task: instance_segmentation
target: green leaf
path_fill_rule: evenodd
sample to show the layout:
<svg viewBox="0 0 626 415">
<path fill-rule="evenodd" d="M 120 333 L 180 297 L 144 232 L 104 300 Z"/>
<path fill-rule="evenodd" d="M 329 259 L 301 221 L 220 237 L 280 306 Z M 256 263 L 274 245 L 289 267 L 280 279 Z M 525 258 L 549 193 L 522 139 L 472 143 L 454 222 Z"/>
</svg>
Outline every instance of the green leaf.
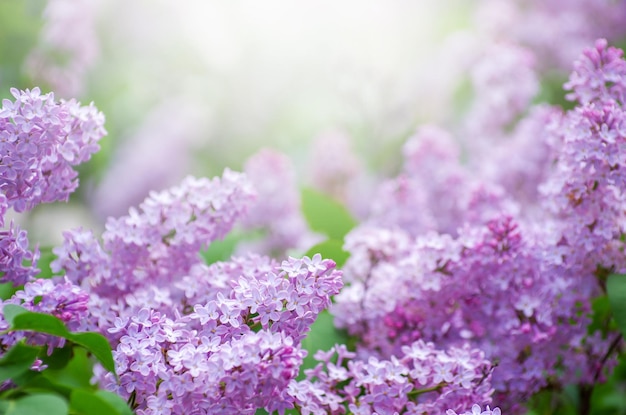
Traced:
<svg viewBox="0 0 626 415">
<path fill-rule="evenodd" d="M 64 323 L 59 319 L 51 315 L 28 311 L 22 307 L 13 305 L 5 305 L 4 310 L 5 318 L 11 326 L 10 330 L 22 330 L 48 334 L 58 336 L 66 339 L 85 348 L 90 352 L 98 359 L 105 369 L 115 374 L 115 368 L 110 345 L 105 337 L 97 333 L 72 333 L 68 331 Z"/>
<path fill-rule="evenodd" d="M 76 389 L 71 393 L 70 400 L 70 406 L 73 411 L 79 414 L 90 415 L 122 415 L 115 406 L 111 405 L 107 400 L 88 390 Z"/>
<path fill-rule="evenodd" d="M 213 241 L 205 251 L 201 252 L 201 255 L 205 261 L 209 265 L 221 261 L 229 260 L 236 246 L 239 241 L 239 238 L 232 234 L 228 234 L 223 240 L 219 240 Z"/>
<path fill-rule="evenodd" d="M 606 288 L 613 315 L 619 329 L 624 337 L 626 337 L 626 275 L 620 274 L 610 274 L 606 283 Z"/>
<path fill-rule="evenodd" d="M 37 266 L 40 270 L 40 272 L 37 276 L 37 278 L 48 279 L 53 277 L 53 273 L 50 267 L 51 262 L 56 259 L 56 255 L 52 251 L 52 247 L 40 247 L 40 256 L 37 262 Z"/>
<path fill-rule="evenodd" d="M 230 259 L 238 244 L 243 241 L 250 241 L 259 240 L 265 237 L 265 233 L 262 229 L 249 231 L 244 233 L 240 232 L 230 232 L 224 239 L 212 241 L 206 250 L 199 252 L 206 264 L 210 265 L 216 262 L 225 261 Z"/>
<path fill-rule="evenodd" d="M 327 310 L 323 310 L 318 316 L 317 320 L 312 324 L 311 329 L 306 338 L 302 342 L 302 347 L 309 352 L 304 360 L 300 370 L 300 376 L 302 379 L 305 369 L 313 368 L 317 363 L 313 356 L 319 350 L 327 351 L 337 344 L 346 344 L 349 339 L 346 332 L 335 328 L 333 317 Z"/>
<path fill-rule="evenodd" d="M 31 367 L 41 350 L 41 348 L 26 345 L 20 342 L 14 345 L 0 360 L 0 382 L 16 377 L 30 370 Z"/>
<path fill-rule="evenodd" d="M 41 358 L 43 362 L 47 367 L 49 369 L 61 369 L 69 363 L 73 356 L 73 346 L 69 344 L 62 348 L 54 348 L 51 355 L 44 354 Z"/>
<path fill-rule="evenodd" d="M 16 316 L 20 314 L 27 313 L 28 311 L 23 307 L 11 304 L 7 304 L 3 306 L 2 310 L 4 319 L 6 320 L 9 325 L 13 325 L 13 320 Z"/>
<path fill-rule="evenodd" d="M 68 415 L 68 406 L 65 400 L 58 396 L 50 394 L 38 394 L 36 395 L 29 395 L 14 401 L 10 401 L 6 411 L 4 415 Z"/>
<path fill-rule="evenodd" d="M 10 305 L 6 305 L 4 309 L 6 317 L 7 313 L 7 306 L 12 313 L 14 309 L 16 313 L 7 318 L 11 325 L 11 330 L 25 330 L 49 334 L 65 338 L 72 335 L 67 329 L 64 323 L 59 319 L 51 315 L 42 313 L 28 311 L 22 307 Z M 15 310 L 14 307 L 19 307 L 24 311 Z"/>
<path fill-rule="evenodd" d="M 66 367 L 59 369 L 48 369 L 41 373 L 53 383 L 63 387 L 89 389 L 94 387 L 90 382 L 93 375 L 93 361 L 89 358 L 86 350 L 81 347 L 74 347 L 73 353 L 74 355 Z"/>
<path fill-rule="evenodd" d="M 307 251 L 306 256 L 311 257 L 317 253 L 321 254 L 322 258 L 329 258 L 335 261 L 337 268 L 341 268 L 343 266 L 350 255 L 349 253 L 343 250 L 343 243 L 340 241 L 332 239 L 327 240 L 317 244 L 312 247 Z"/>
<path fill-rule="evenodd" d="M 116 410 L 121 415 L 133 415 L 132 411 L 129 407 L 126 401 L 116 394 L 108 391 L 103 390 L 99 390 L 95 392 L 98 397 L 105 401 Z"/>
<path fill-rule="evenodd" d="M 588 327 L 588 334 L 592 334 L 597 331 L 601 331 L 603 335 L 606 335 L 606 330 L 611 318 L 611 308 L 608 297 L 605 295 L 597 297 L 592 300 L 592 309 L 593 313 L 591 315 L 592 320 Z"/>
<path fill-rule="evenodd" d="M 73 389 L 70 387 L 57 383 L 52 379 L 44 375 L 48 370 L 44 371 L 39 373 L 30 372 L 35 374 L 24 381 L 19 381 L 15 383 L 22 388 L 22 390 L 31 394 L 46 392 L 44 393 L 54 393 L 62 396 L 68 400 Z"/>
<path fill-rule="evenodd" d="M 6 300 L 12 297 L 18 289 L 18 287 L 14 287 L 12 283 L 8 282 L 10 283 L 0 283 L 0 300 Z M 3 274 L 1 273 L 0 273 L 1 276 Z"/>
<path fill-rule="evenodd" d="M 105 369 L 115 374 L 115 366 L 110 345 L 106 338 L 97 333 L 89 332 L 83 333 L 73 334 L 67 338 L 73 342 L 84 347 L 96 357 Z"/>
<path fill-rule="evenodd" d="M 301 191 L 302 211 L 309 225 L 312 230 L 326 235 L 331 239 L 342 240 L 349 231 L 356 226 L 357 222 L 347 210 L 340 203 L 325 195 L 310 188 L 306 188 Z"/>
</svg>

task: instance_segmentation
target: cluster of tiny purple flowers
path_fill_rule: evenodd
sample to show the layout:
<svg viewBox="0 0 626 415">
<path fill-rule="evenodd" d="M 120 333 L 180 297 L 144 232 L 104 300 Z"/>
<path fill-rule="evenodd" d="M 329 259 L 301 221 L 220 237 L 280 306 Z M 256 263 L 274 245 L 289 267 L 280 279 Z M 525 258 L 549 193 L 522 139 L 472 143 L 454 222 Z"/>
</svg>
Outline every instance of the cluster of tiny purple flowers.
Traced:
<svg viewBox="0 0 626 415">
<path fill-rule="evenodd" d="M 27 211 L 40 204 L 68 200 L 69 196 L 78 186 L 78 174 L 73 167 L 86 161 L 99 149 L 98 142 L 106 133 L 104 129 L 104 117 L 93 105 L 81 106 L 77 101 L 55 101 L 53 93 L 43 94 L 37 87 L 32 90 L 21 91 L 10 89 L 15 101 L 3 100 L 0 110 L 0 226 L 5 226 L 5 214 L 11 208 L 17 212 Z M 10 282 L 17 286 L 23 285 L 37 274 L 36 263 L 39 254 L 37 250 L 30 251 L 26 232 L 11 222 L 8 228 L 0 231 L 0 282 Z"/>
<path fill-rule="evenodd" d="M 501 114 L 501 119 L 467 127 L 491 134 L 497 153 L 501 140 L 517 143 L 529 134 L 545 155 L 525 146 L 538 170 L 531 173 L 511 164 L 496 180 L 488 162 L 474 174 L 458 163 L 462 149 L 446 130 L 424 126 L 405 146 L 405 170 L 384 184 L 367 220 L 345 237 L 345 248 L 351 255 L 342 272 L 320 255 L 282 260 L 250 253 L 207 265 L 200 252 L 225 235 L 253 209 L 244 225 L 279 231 L 303 220 L 297 213 L 296 195 L 286 190 L 281 203 L 274 203 L 273 194 L 283 191 L 279 179 L 291 169 L 279 155 L 264 152 L 246 167 L 252 173 L 276 167 L 276 182 L 261 190 L 261 199 L 255 206 L 255 180 L 229 170 L 215 179 L 186 178 L 180 185 L 153 194 L 126 216 L 108 220 L 101 238 L 82 228 L 67 232 L 50 268 L 60 276 L 50 280 L 35 280 L 38 250 L 30 251 L 26 233 L 12 224 L 0 233 L 0 280 L 21 287 L 1 305 L 11 304 L 58 317 L 73 331 L 98 330 L 112 343 L 116 374 L 96 365 L 94 381 L 125 398 L 138 415 L 198 413 L 253 414 L 260 408 L 282 414 L 290 408 L 302 414 L 405 414 L 500 415 L 501 410 L 480 407 L 495 401 L 514 414 L 523 402 L 544 387 L 561 388 L 566 382 L 593 383 L 614 363 L 610 335 L 589 332 L 592 297 L 602 294 L 602 278 L 608 272 L 625 272 L 623 257 L 626 120 L 623 107 L 626 94 L 626 62 L 621 51 L 600 40 L 578 59 L 566 88 L 576 107 L 568 112 L 549 107 L 532 108 L 511 132 L 508 124 L 522 112 L 536 85 L 529 63 L 518 76 L 528 84 L 525 91 L 516 91 L 502 79 L 504 94 L 515 102 L 514 114 Z M 93 106 L 83 107 L 73 101 L 54 102 L 54 95 L 12 90 L 15 102 L 5 100 L 0 111 L 0 222 L 9 208 L 22 213 L 39 204 L 67 199 L 78 184 L 74 167 L 90 158 L 104 132 L 102 116 Z M 357 346 L 351 351 L 343 344 L 315 354 L 319 364 L 297 380 L 306 352 L 301 344 L 321 311 L 330 307 L 337 325 L 353 336 Z M 37 334 L 7 333 L 0 336 L 1 353 L 22 339 L 52 348 L 64 346 L 63 340 Z M 283 254 L 298 235 L 287 235 L 284 240 L 270 241 L 265 249 Z M 527 61 L 523 50 L 498 51 L 512 61 Z M 498 103 L 488 99 L 473 109 L 491 108 Z M 0 331 L 10 328 L 0 316 Z"/>
</svg>

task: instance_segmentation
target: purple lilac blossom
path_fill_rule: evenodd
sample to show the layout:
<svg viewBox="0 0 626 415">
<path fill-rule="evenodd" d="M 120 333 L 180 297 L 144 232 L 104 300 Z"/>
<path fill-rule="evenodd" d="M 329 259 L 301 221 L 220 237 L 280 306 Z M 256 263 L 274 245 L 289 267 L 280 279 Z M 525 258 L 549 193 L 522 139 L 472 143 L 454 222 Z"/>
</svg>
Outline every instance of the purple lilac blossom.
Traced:
<svg viewBox="0 0 626 415">
<path fill-rule="evenodd" d="M 117 219 L 111 218 L 107 221 L 101 247 L 88 233 L 78 230 L 65 233 L 65 245 L 54 250 L 58 257 L 51 265 L 55 272 L 63 269 L 71 280 L 82 286 L 87 286 L 105 296 L 112 297 L 133 291 L 147 282 L 157 287 L 166 287 L 189 272 L 192 266 L 201 262 L 199 251 L 215 240 L 223 238 L 242 215 L 254 198 L 254 193 L 248 180 L 241 174 L 226 169 L 221 178 L 207 179 L 186 178 L 180 185 L 161 192 L 154 192 L 140 206 L 140 210 L 131 207 L 129 215 Z"/>
<path fill-rule="evenodd" d="M 606 39 L 599 39 L 594 47 L 586 49 L 574 66 L 574 71 L 565 87 L 571 91 L 568 98 L 578 100 L 578 105 L 555 120 L 551 130 L 551 143 L 555 161 L 551 174 L 540 188 L 545 201 L 543 205 L 561 221 L 563 238 L 562 245 L 569 253 L 568 257 L 587 258 L 588 266 L 594 268 L 599 264 L 606 268 L 621 272 L 626 268 L 616 250 L 621 249 L 620 237 L 625 231 L 625 177 L 623 172 L 626 166 L 626 113 L 623 107 L 623 101 L 626 88 L 626 62 L 623 58 L 623 52 L 607 45 Z"/>
<path fill-rule="evenodd" d="M 328 352 L 319 351 L 315 357 L 320 363 L 314 368 L 305 371 L 306 379 L 300 382 L 292 381 L 289 387 L 289 392 L 301 414 L 314 414 L 343 413 L 345 405 L 352 414 L 445 414 L 448 408 L 458 410 L 476 402 L 490 402 L 492 390 L 490 383 L 492 366 L 481 351 L 467 347 L 451 348 L 446 351 L 437 350 L 433 344 L 419 340 L 404 346 L 398 355 L 382 360 L 372 356 L 366 359 L 358 359 L 342 345 L 336 346 Z"/>
<path fill-rule="evenodd" d="M 474 404 L 471 409 L 463 412 L 458 413 L 451 409 L 446 412 L 446 415 L 501 415 L 501 409 L 496 407 L 492 411 L 488 405 L 487 405 L 484 412 L 479 404 Z"/>
<path fill-rule="evenodd" d="M 589 299 L 597 290 L 595 279 L 578 277 L 564 266 L 553 263 L 552 248 L 541 243 L 546 237 L 525 232 L 510 217 L 504 216 L 483 226 L 469 226 L 461 230 L 459 237 L 430 233 L 413 239 L 401 231 L 390 232 L 384 229 L 378 231 L 378 239 L 374 230 L 349 233 L 346 247 L 353 254 L 344 267 L 347 285 L 338 296 L 332 310 L 336 324 L 359 338 L 359 355 L 383 358 L 399 354 L 402 346 L 418 340 L 431 341 L 441 347 L 459 346 L 468 343 L 484 351 L 487 358 L 499 362 L 492 379 L 496 393 L 507 394 L 498 401 L 508 407 L 514 406 L 547 384 L 547 378 L 573 380 L 576 375 L 558 362 L 577 362 L 583 381 L 591 381 L 606 341 L 589 344 L 584 340 L 590 310 Z"/>
<path fill-rule="evenodd" d="M 55 102 L 54 93 L 42 94 L 38 87 L 31 90 L 21 91 L 10 89 L 16 101 L 4 100 L 0 112 L 0 191 L 5 195 L 8 206 L 19 212 L 28 211 L 38 204 L 59 201 L 67 201 L 70 193 L 78 187 L 78 173 L 72 168 L 90 159 L 91 154 L 99 150 L 98 142 L 106 133 L 104 126 L 104 116 L 93 105 L 81 106 L 75 100 Z"/>
<path fill-rule="evenodd" d="M 294 407 L 287 394 L 288 385 L 297 375 L 304 356 L 300 343 L 321 311 L 330 305 L 330 298 L 342 288 L 341 272 L 334 269 L 336 264 L 319 256 L 287 259 L 281 263 L 264 256 L 250 255 L 206 265 L 197 253 L 211 242 L 224 236 L 244 213 L 255 195 L 246 176 L 226 170 L 222 178 L 201 180 L 188 177 L 181 185 L 160 193 L 154 193 L 126 217 L 108 220 L 102 247 L 90 232 L 79 230 L 66 233 L 66 244 L 54 251 L 59 257 L 51 266 L 56 271 L 65 271 L 66 277 L 90 291 L 89 308 L 92 319 L 113 344 L 119 384 L 112 374 L 97 366 L 95 379 L 104 387 L 130 399 L 137 414 L 202 412 L 232 414 L 253 413 L 262 406 L 271 411 Z"/>
<path fill-rule="evenodd" d="M 82 107 L 75 100 L 55 102 L 54 93 L 42 94 L 39 88 L 22 91 L 10 89 L 15 101 L 3 100 L 0 111 L 0 224 L 4 226 L 4 217 L 9 207 L 18 212 L 27 211 L 40 204 L 68 200 L 69 196 L 78 186 L 78 174 L 73 167 L 88 160 L 99 147 L 97 143 L 106 132 L 103 127 L 104 117 L 93 105 Z M 12 223 L 0 232 L 0 281 L 21 285 L 30 280 L 37 274 L 36 264 L 39 253 L 37 248 L 30 252 L 27 233 Z"/>
<path fill-rule="evenodd" d="M 507 410 L 514 410 L 533 393 L 548 385 L 557 387 L 565 382 L 592 383 L 603 377 L 602 360 L 606 371 L 615 363 L 614 357 L 602 359 L 609 349 L 609 340 L 598 333 L 587 333 L 592 298 L 602 292 L 596 277 L 606 271 L 624 272 L 621 239 L 624 221 L 622 162 L 622 107 L 624 67 L 621 53 L 600 40 L 580 58 L 566 87 L 572 91 L 569 98 L 579 100 L 578 107 L 565 113 L 546 107 L 535 108 L 514 129 L 513 138 L 532 134 L 543 155 L 537 154 L 533 179 L 520 202 L 534 205 L 536 215 L 521 216 L 506 191 L 473 191 L 472 202 L 458 203 L 455 232 L 445 235 L 440 229 L 403 222 L 417 211 L 429 213 L 428 194 L 414 173 L 437 178 L 435 169 L 420 170 L 419 144 L 407 144 L 404 180 L 413 185 L 405 188 L 402 200 L 417 200 L 421 203 L 390 204 L 389 216 L 376 216 L 347 236 L 345 248 L 352 253 L 344 268 L 347 285 L 337 297 L 334 309 L 336 324 L 359 337 L 358 354 L 363 357 L 387 358 L 398 354 L 402 346 L 416 340 L 432 341 L 441 346 L 456 346 L 467 342 L 484 351 L 487 358 L 499 362 L 492 379 L 497 399 Z M 452 191 L 460 201 L 468 183 L 479 183 L 477 188 L 489 189 L 493 186 L 467 174 L 458 174 L 461 192 Z M 530 173 L 504 169 L 507 184 Z M 519 189 L 506 187 L 514 195 L 520 194 Z M 456 158 L 448 157 L 453 167 Z"/>
<path fill-rule="evenodd" d="M 234 278 L 225 275 L 221 278 L 230 286 L 214 295 L 212 299 L 185 308 L 183 303 L 171 311 L 171 317 L 137 304 L 116 316 L 113 326 L 99 328 L 108 331 L 114 345 L 114 357 L 121 383 L 117 383 L 113 375 L 98 369 L 97 376 L 103 386 L 118 393 L 125 398 L 132 398 L 138 414 L 156 414 L 165 407 L 175 414 L 193 411 L 230 414 L 253 414 L 257 408 L 265 407 L 269 412 L 294 406 L 287 393 L 289 383 L 297 376 L 305 353 L 299 344 L 320 311 L 329 306 L 331 297 L 342 287 L 341 272 L 334 270 L 335 264 L 316 255 L 312 258 L 289 259 L 279 265 L 267 258 L 258 257 L 238 262 L 247 266 Z M 247 268 L 257 261 L 263 271 Z M 228 271 L 228 262 L 219 267 L 216 263 L 208 268 L 217 267 Z M 194 399 L 199 396 L 205 396 L 202 400 Z"/>
</svg>

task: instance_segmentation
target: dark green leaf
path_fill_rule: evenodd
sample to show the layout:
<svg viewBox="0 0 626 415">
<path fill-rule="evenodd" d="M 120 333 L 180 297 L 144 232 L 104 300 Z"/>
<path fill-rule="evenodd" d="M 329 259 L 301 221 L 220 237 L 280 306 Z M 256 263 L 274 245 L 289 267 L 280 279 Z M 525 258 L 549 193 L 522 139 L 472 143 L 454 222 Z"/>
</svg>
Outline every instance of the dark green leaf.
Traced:
<svg viewBox="0 0 626 415">
<path fill-rule="evenodd" d="M 37 392 L 41 393 L 43 391 L 49 393 L 55 393 L 69 400 L 69 398 L 73 388 L 63 385 L 62 385 L 47 377 L 45 375 L 48 370 L 44 371 L 39 373 L 30 372 L 35 374 L 29 378 L 17 383 L 25 392 L 29 392 L 31 394 L 35 394 L 32 392 Z"/>
<path fill-rule="evenodd" d="M 7 304 L 3 306 L 2 310 L 4 319 L 6 320 L 9 325 L 13 325 L 13 320 L 16 316 L 20 314 L 27 313 L 28 311 L 23 307 L 16 305 L 11 304 Z"/>
<path fill-rule="evenodd" d="M 11 330 L 19 330 L 34 331 L 40 333 L 44 333 L 66 338 L 71 335 L 61 320 L 51 315 L 42 313 L 28 311 L 22 307 L 7 304 L 4 308 L 5 318 L 11 326 Z"/>
<path fill-rule="evenodd" d="M 341 268 L 343 266 L 350 255 L 349 253 L 343 250 L 343 244 L 341 241 L 330 239 L 317 244 L 312 247 L 307 251 L 306 256 L 312 257 L 317 253 L 321 254 L 322 258 L 328 258 L 334 260 L 337 266 L 337 268 Z"/>
<path fill-rule="evenodd" d="M 80 388 L 84 389 L 93 388 L 90 381 L 93 376 L 93 363 L 85 349 L 81 347 L 75 347 L 73 351 L 74 355 L 67 366 L 61 369 L 48 369 L 43 372 L 43 375 L 56 385 L 58 385 L 73 388 Z"/>
<path fill-rule="evenodd" d="M 70 402 L 70 406 L 73 411 L 79 414 L 88 415 L 122 415 L 113 405 L 111 405 L 108 401 L 88 390 L 76 389 L 71 393 Z"/>
<path fill-rule="evenodd" d="M 30 370 L 31 367 L 41 350 L 40 348 L 26 345 L 22 343 L 16 343 L 0 360 L 0 382 L 16 377 Z"/>
<path fill-rule="evenodd" d="M 104 336 L 97 333 L 89 332 L 85 333 L 73 334 L 67 337 L 70 340 L 75 343 L 84 347 L 96 357 L 105 369 L 115 374 L 115 367 L 111 348 L 109 343 Z"/>
<path fill-rule="evenodd" d="M 0 300 L 6 300 L 12 297 L 14 294 L 18 289 L 18 287 L 14 287 L 12 283 L 0 283 Z"/>
<path fill-rule="evenodd" d="M 613 315 L 618 327 L 622 334 L 622 336 L 626 336 L 626 275 L 618 274 L 613 274 L 608 277 L 606 284 L 606 288 Z"/>
<path fill-rule="evenodd" d="M 592 310 L 593 312 L 591 316 L 592 320 L 588 327 L 588 333 L 592 334 L 597 331 L 600 331 L 604 334 L 606 334 L 606 329 L 608 326 L 611 316 L 611 308 L 608 297 L 606 295 L 602 295 L 592 300 Z"/>
<path fill-rule="evenodd" d="M 62 348 L 54 348 L 51 355 L 44 354 L 41 358 L 44 364 L 50 369 L 61 369 L 67 365 L 70 361 L 73 355 L 73 348 L 71 344 L 69 344 Z"/>
<path fill-rule="evenodd" d="M 358 223 L 352 216 L 340 203 L 325 195 L 312 189 L 304 188 L 301 193 L 302 199 L 302 211 L 309 225 L 312 230 L 327 235 L 330 239 L 343 240 L 344 236 Z"/>
<path fill-rule="evenodd" d="M 68 406 L 65 400 L 58 396 L 50 394 L 38 394 L 36 395 L 29 395 L 14 401 L 10 401 L 5 415 L 68 415 Z"/>
<path fill-rule="evenodd" d="M 11 330 L 22 330 L 50 334 L 64 338 L 84 347 L 96 357 L 107 371 L 115 373 L 115 368 L 111 348 L 106 338 L 97 333 L 70 333 L 61 320 L 51 315 L 28 311 L 21 307 L 13 305 L 4 306 L 5 318 L 11 325 Z"/>
<path fill-rule="evenodd" d="M 118 395 L 114 393 L 107 391 L 103 390 L 99 390 L 95 392 L 95 394 L 117 410 L 120 415 L 133 415 L 133 413 L 124 399 L 123 399 Z"/>
</svg>

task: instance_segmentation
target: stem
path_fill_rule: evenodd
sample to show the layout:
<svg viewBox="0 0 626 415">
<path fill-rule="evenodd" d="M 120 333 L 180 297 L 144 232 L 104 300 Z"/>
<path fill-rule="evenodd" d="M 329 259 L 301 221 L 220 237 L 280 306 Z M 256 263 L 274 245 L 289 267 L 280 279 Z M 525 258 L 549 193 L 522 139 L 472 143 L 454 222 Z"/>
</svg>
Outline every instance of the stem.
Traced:
<svg viewBox="0 0 626 415">
<path fill-rule="evenodd" d="M 611 355 L 613 354 L 620 344 L 622 340 L 622 336 L 620 332 L 612 342 L 609 347 L 609 348 L 601 360 L 599 366 L 596 371 L 593 379 L 593 383 L 589 385 L 582 386 L 580 392 L 580 406 L 579 415 L 589 415 L 591 412 L 591 398 L 593 390 L 593 386 L 597 383 L 602 372 L 604 366 L 608 360 Z"/>
<path fill-rule="evenodd" d="M 416 390 L 413 390 L 407 393 L 407 397 L 412 400 L 414 398 L 424 393 L 432 392 L 441 390 L 446 384 L 447 383 L 443 382 L 436 385 L 428 388 Z"/>
</svg>

